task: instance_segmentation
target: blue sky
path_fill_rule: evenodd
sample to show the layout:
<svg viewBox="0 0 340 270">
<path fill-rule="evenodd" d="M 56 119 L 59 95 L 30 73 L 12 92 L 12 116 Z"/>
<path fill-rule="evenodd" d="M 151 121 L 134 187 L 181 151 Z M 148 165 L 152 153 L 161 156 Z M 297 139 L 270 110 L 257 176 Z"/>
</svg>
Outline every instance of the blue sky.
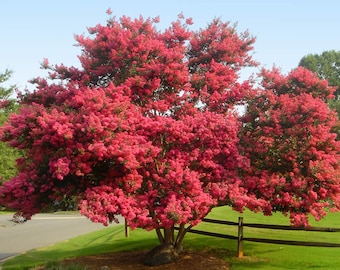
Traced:
<svg viewBox="0 0 340 270">
<path fill-rule="evenodd" d="M 28 82 L 31 78 L 46 75 L 44 71 L 40 70 L 40 64 L 44 58 L 48 58 L 51 64 L 61 64 L 79 66 L 77 56 L 80 52 L 79 48 L 75 46 L 74 34 L 87 34 L 86 28 L 100 23 L 104 25 L 109 16 L 105 12 L 109 7 L 117 18 L 125 14 L 133 18 L 141 15 L 145 17 L 155 17 L 159 15 L 161 20 L 159 27 L 167 27 L 172 21 L 176 20 L 179 13 L 183 13 L 187 17 L 192 17 L 194 22 L 193 29 L 204 27 L 215 17 L 219 17 L 224 21 L 237 22 L 239 31 L 247 30 L 256 38 L 254 59 L 260 62 L 262 66 L 270 68 L 275 64 L 285 73 L 296 67 L 303 56 L 312 53 L 321 53 L 327 50 L 340 50 L 340 36 L 339 32 L 340 20 L 339 12 L 340 8 L 340 1 L 332 0 L 240 0 L 184 0 L 180 1 L 128 0 L 123 1 L 107 0 L 60 0 L 56 1 L 40 0 L 29 1 L 9 0 L 0 0 L 1 45 L 0 56 L 0 72 L 9 69 L 13 71 L 12 79 L 7 83 L 16 84 L 22 91 L 26 86 L 31 89 Z"/>
</svg>

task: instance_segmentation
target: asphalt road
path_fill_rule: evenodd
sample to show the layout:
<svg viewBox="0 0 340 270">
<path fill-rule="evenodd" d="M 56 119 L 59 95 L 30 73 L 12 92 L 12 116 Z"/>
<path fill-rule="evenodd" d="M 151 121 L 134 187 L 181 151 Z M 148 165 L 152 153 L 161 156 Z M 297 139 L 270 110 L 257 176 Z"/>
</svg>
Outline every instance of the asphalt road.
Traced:
<svg viewBox="0 0 340 270">
<path fill-rule="evenodd" d="M 84 234 L 97 230 L 103 229 L 105 227 L 101 224 L 93 223 L 86 218 L 77 214 L 64 214 L 57 213 L 53 214 L 40 214 L 33 216 L 32 220 L 26 222 L 21 224 L 16 224 L 10 221 L 13 215 L 0 215 L 0 263 L 8 258 L 30 250 L 43 247 L 62 241 Z"/>
</svg>

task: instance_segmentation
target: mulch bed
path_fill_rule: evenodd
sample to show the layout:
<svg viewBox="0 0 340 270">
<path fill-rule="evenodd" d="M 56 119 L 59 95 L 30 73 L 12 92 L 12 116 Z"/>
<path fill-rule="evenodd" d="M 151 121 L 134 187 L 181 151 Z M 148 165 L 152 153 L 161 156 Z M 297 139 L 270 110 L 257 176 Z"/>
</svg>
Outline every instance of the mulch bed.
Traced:
<svg viewBox="0 0 340 270">
<path fill-rule="evenodd" d="M 147 251 L 140 251 L 136 252 L 122 252 L 106 254 L 95 255 L 83 257 L 68 259 L 63 262 L 67 265 L 69 264 L 86 265 L 88 270 L 133 270 L 181 270 L 179 269 L 189 270 L 193 269 L 198 270 L 225 270 L 229 269 L 228 263 L 212 252 L 198 251 L 184 251 L 178 260 L 172 263 L 158 266 L 147 266 L 143 264 Z"/>
</svg>

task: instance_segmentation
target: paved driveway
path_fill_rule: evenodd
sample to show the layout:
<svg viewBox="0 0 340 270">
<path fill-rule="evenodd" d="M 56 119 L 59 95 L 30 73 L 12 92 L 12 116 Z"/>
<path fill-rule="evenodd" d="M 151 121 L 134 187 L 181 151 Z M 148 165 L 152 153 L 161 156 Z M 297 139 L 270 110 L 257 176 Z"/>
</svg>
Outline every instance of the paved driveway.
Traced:
<svg viewBox="0 0 340 270">
<path fill-rule="evenodd" d="M 46 246 L 84 234 L 97 230 L 103 229 L 105 227 L 101 224 L 97 224 L 78 214 L 63 214 L 58 213 L 54 214 L 40 214 L 33 216 L 32 220 L 29 221 L 22 224 L 15 224 L 10 221 L 13 215 L 0 215 L 0 263 L 7 258 L 14 256 L 32 249 L 39 248 Z"/>
</svg>

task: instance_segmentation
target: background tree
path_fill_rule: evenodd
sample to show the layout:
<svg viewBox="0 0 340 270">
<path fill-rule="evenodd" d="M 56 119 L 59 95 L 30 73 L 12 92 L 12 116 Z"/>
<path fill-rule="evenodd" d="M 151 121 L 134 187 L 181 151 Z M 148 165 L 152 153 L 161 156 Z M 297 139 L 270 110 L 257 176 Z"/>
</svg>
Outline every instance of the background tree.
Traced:
<svg viewBox="0 0 340 270">
<path fill-rule="evenodd" d="M 4 87 L 3 84 L 5 82 L 11 77 L 12 72 L 6 69 L 4 73 L 0 73 L 0 126 L 3 125 L 6 120 L 10 114 L 16 111 L 17 105 L 16 101 L 13 96 L 15 88 L 15 86 Z M 8 147 L 4 142 L 0 142 L 0 183 L 9 179 L 14 176 L 17 172 L 16 168 L 15 163 L 16 158 L 18 158 L 19 154 L 17 150 L 13 148 Z"/>
<path fill-rule="evenodd" d="M 257 103 L 261 101 L 249 80 L 240 83 L 239 72 L 244 67 L 256 65 L 250 54 L 254 40 L 247 32 L 238 34 L 234 27 L 215 18 L 206 28 L 195 31 L 188 30 L 192 20 L 181 17 L 167 29 L 158 32 L 155 27 L 158 19 L 132 19 L 125 17 L 89 29 L 91 36 L 76 36 L 83 53 L 80 55 L 81 69 L 60 65 L 50 66 L 46 59 L 42 65 L 50 72 L 49 79 L 36 78 L 37 87 L 35 91 L 22 96 L 20 109 L 1 130 L 1 139 L 26 152 L 24 157 L 18 161 L 19 174 L 0 188 L 0 201 L 17 210 L 19 215 L 29 218 L 55 201 L 74 196 L 78 198 L 82 214 L 88 216 L 91 220 L 105 224 L 116 219 L 117 214 L 125 217 L 132 228 L 155 229 L 162 247 L 172 250 L 172 257 L 162 262 L 174 259 L 181 250 L 183 238 L 188 230 L 200 222 L 214 206 L 222 204 L 230 205 L 240 211 L 246 207 L 252 210 L 296 212 L 295 207 L 275 208 L 279 203 L 271 199 L 264 188 L 282 189 L 273 178 L 266 177 L 266 169 L 256 162 L 256 157 L 266 158 L 258 154 L 256 135 L 251 128 L 252 118 L 241 122 L 234 108 L 249 99 L 249 110 L 245 119 L 252 115 Z M 338 159 L 336 145 L 331 139 L 332 135 L 327 128 L 335 121 L 327 110 L 326 115 L 310 125 L 319 124 L 325 133 L 321 139 L 328 138 L 331 146 L 323 147 L 329 158 L 323 163 L 319 160 L 326 157 L 317 151 L 314 162 L 321 168 L 317 173 L 328 180 L 321 183 L 322 188 L 312 190 L 318 195 L 310 202 L 318 201 L 325 188 L 332 187 L 322 198 L 337 201 L 336 193 L 338 168 L 330 161 L 331 157 Z M 320 80 L 314 85 L 315 77 L 304 76 L 299 84 L 313 85 L 309 89 L 311 98 L 316 99 L 320 91 L 331 92 L 326 83 Z M 293 83 L 285 83 L 281 89 L 299 93 L 301 87 Z M 302 190 L 290 188 L 286 190 L 292 198 L 300 196 Z M 292 214 L 292 223 L 301 224 L 301 216 Z M 267 151 L 268 159 L 275 159 L 269 154 L 282 145 L 277 144 Z M 267 81 L 271 78 L 268 73 L 263 88 L 275 89 Z M 260 107 L 265 116 L 269 112 L 265 101 Z M 303 214 L 310 212 L 318 217 L 319 212 L 307 207 Z M 264 180 L 270 182 L 261 189 L 255 184 Z M 281 172 L 287 175 L 292 169 L 287 165 Z M 292 153 L 297 155 L 304 151 L 292 147 Z M 287 94 L 287 101 L 300 94 Z M 281 128 L 288 134 L 289 126 L 283 124 Z M 148 263 L 153 264 L 153 251 Z M 287 117 L 291 119 L 293 112 L 288 111 Z M 176 235 L 174 225 L 180 227 Z M 321 117 L 316 113 L 310 115 L 314 117 Z M 282 81 L 272 79 L 277 84 Z M 312 102 L 306 106 L 315 106 Z M 264 136 L 270 138 L 269 133 Z"/>
<path fill-rule="evenodd" d="M 3 84 L 4 83 L 11 77 L 12 71 L 6 70 L 4 71 L 6 72 L 0 73 L 0 108 L 1 112 L 0 117 L 0 125 L 1 123 L 2 125 L 9 115 L 11 113 L 15 111 L 17 106 L 16 101 L 13 96 L 15 90 L 15 86 L 4 87 Z"/>
</svg>

